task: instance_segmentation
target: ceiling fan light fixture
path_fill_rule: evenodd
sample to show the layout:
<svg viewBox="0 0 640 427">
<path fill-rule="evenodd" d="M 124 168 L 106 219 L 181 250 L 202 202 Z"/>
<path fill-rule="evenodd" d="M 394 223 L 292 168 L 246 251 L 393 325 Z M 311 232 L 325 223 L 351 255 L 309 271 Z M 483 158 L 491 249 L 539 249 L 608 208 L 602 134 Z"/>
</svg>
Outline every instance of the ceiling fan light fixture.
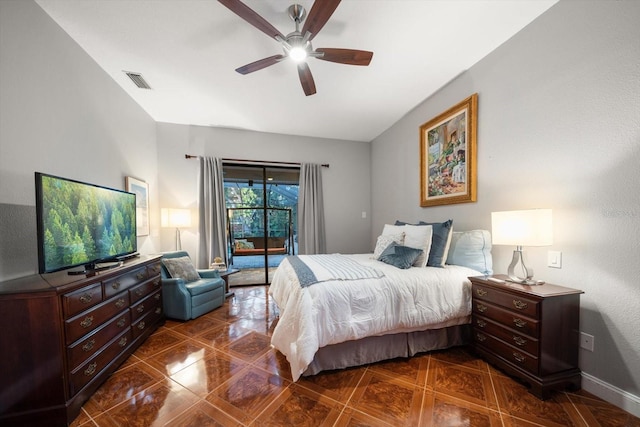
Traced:
<svg viewBox="0 0 640 427">
<path fill-rule="evenodd" d="M 305 48 L 298 46 L 294 46 L 288 53 L 289 56 L 294 62 L 299 63 L 303 61 L 307 58 L 307 52 Z"/>
</svg>

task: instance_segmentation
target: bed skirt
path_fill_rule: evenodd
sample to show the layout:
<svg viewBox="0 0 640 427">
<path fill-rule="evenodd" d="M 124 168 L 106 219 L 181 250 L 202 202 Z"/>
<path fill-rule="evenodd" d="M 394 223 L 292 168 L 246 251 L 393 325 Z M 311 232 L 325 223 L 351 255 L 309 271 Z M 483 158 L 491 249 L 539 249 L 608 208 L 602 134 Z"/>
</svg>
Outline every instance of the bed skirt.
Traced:
<svg viewBox="0 0 640 427">
<path fill-rule="evenodd" d="M 303 374 L 303 376 L 314 375 L 322 371 L 341 369 L 402 357 L 410 357 L 422 352 L 445 349 L 470 343 L 471 333 L 471 324 L 463 324 L 440 329 L 422 331 L 370 337 L 322 347 L 316 353 L 314 359 Z"/>
</svg>

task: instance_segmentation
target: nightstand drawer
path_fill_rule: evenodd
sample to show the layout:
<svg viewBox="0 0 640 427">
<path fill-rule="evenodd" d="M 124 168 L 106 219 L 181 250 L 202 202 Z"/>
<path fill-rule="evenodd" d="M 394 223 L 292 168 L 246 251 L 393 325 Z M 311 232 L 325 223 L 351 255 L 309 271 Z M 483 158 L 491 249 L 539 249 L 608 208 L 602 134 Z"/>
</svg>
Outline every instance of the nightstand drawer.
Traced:
<svg viewBox="0 0 640 427">
<path fill-rule="evenodd" d="M 536 339 L 524 334 L 520 331 L 516 331 L 512 329 L 506 328 L 502 325 L 482 316 L 474 315 L 473 322 L 474 331 L 477 331 L 494 336 L 504 341 L 533 355 L 538 355 L 539 345 L 539 341 Z"/>
<path fill-rule="evenodd" d="M 525 370 L 535 375 L 538 375 L 538 358 L 528 353 L 521 349 L 512 347 L 512 346 L 490 335 L 474 329 L 473 336 L 474 345 L 478 346 L 485 347 L 488 351 Z"/>
<path fill-rule="evenodd" d="M 473 292 L 474 298 L 480 299 L 494 304 L 523 314 L 530 317 L 537 318 L 539 317 L 539 302 L 535 300 L 526 298 L 516 294 L 497 290 L 490 287 L 473 283 Z"/>
<path fill-rule="evenodd" d="M 537 320 L 526 317 L 500 307 L 491 304 L 481 300 L 473 299 L 473 312 L 474 314 L 483 316 L 493 320 L 498 323 L 535 338 L 539 338 L 539 323 Z"/>
</svg>

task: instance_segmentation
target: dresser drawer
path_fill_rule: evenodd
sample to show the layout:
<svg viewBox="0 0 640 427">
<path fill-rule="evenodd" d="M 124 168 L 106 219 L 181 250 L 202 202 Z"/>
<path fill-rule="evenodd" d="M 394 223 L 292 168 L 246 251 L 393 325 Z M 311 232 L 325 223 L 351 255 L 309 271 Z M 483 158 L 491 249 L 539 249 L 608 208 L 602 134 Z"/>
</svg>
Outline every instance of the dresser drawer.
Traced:
<svg viewBox="0 0 640 427">
<path fill-rule="evenodd" d="M 473 283 L 473 290 L 474 298 L 480 299 L 494 304 L 523 314 L 530 317 L 539 318 L 539 302 L 535 300 L 523 297 L 517 294 L 507 292 L 494 289 L 493 288 Z"/>
<path fill-rule="evenodd" d="M 96 283 L 96 284 L 83 288 L 79 290 L 62 295 L 62 304 L 65 318 L 69 318 L 81 312 L 102 302 L 102 288 L 101 283 Z"/>
<path fill-rule="evenodd" d="M 512 329 L 507 328 L 500 324 L 496 323 L 489 319 L 474 314 L 473 319 L 473 327 L 475 331 L 477 331 L 494 336 L 504 341 L 533 355 L 538 355 L 539 345 L 539 340 L 524 334 L 520 331 L 516 331 Z"/>
<path fill-rule="evenodd" d="M 161 307 L 161 292 L 157 290 L 157 292 L 149 296 L 135 304 L 130 307 L 132 321 L 136 322 L 135 321 L 151 311 L 155 311 L 156 308 Z"/>
<path fill-rule="evenodd" d="M 80 391 L 85 385 L 95 377 L 132 342 L 132 334 L 130 328 L 110 341 L 101 352 L 97 352 L 94 357 L 91 358 L 75 370 L 71 372 L 69 382 L 70 394 L 73 395 Z"/>
<path fill-rule="evenodd" d="M 526 317 L 514 312 L 491 304 L 483 300 L 473 298 L 473 313 L 486 317 L 495 321 L 495 322 L 518 331 L 535 338 L 539 338 L 539 321 L 531 318 Z"/>
<path fill-rule="evenodd" d="M 129 306 L 129 298 L 126 292 L 108 300 L 97 306 L 84 312 L 73 318 L 65 321 L 66 343 L 68 345 L 80 339 L 80 338 L 94 330 L 121 311 L 125 308 Z"/>
<path fill-rule="evenodd" d="M 159 262 L 147 266 L 148 276 L 149 277 L 159 276 L 161 272 L 161 263 Z"/>
<path fill-rule="evenodd" d="M 83 337 L 83 339 L 69 346 L 67 350 L 69 370 L 73 370 L 91 357 L 107 343 L 116 336 L 129 328 L 130 324 L 130 312 L 127 310 L 119 314 L 111 320 L 88 336 Z"/>
<path fill-rule="evenodd" d="M 533 374 L 534 375 L 538 375 L 538 358 L 535 356 L 530 354 L 519 348 L 516 348 L 491 335 L 475 329 L 473 332 L 473 341 L 476 346 L 483 347 L 488 351 Z"/>
<path fill-rule="evenodd" d="M 155 277 L 154 279 L 147 281 L 129 289 L 130 299 L 132 303 L 133 303 L 145 297 L 160 287 L 160 277 Z"/>
<path fill-rule="evenodd" d="M 133 286 L 147 279 L 148 275 L 147 268 L 143 267 L 121 275 L 113 279 L 108 280 L 104 282 L 104 289 L 105 297 L 107 298 Z"/>
<path fill-rule="evenodd" d="M 155 308 L 144 313 L 142 317 L 132 323 L 132 328 L 133 338 L 136 339 L 147 331 L 151 328 L 155 327 L 158 320 L 162 315 L 162 311 L 161 307 L 155 307 Z"/>
</svg>

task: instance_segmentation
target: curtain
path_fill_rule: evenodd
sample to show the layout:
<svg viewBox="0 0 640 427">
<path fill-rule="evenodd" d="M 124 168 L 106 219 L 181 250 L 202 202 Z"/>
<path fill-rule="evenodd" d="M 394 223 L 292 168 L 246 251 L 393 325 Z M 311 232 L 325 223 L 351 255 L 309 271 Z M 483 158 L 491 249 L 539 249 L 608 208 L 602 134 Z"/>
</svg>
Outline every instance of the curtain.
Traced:
<svg viewBox="0 0 640 427">
<path fill-rule="evenodd" d="M 301 163 L 300 174 L 298 204 L 298 249 L 300 254 L 321 254 L 326 253 L 325 226 L 323 200 L 322 177 L 322 166 L 318 164 Z"/>
<path fill-rule="evenodd" d="M 226 212 L 223 179 L 223 164 L 221 158 L 199 157 L 198 197 L 199 205 L 199 234 L 200 238 L 197 262 L 197 267 L 201 269 L 207 269 L 215 257 L 221 257 L 227 264 L 226 235 Z"/>
</svg>

